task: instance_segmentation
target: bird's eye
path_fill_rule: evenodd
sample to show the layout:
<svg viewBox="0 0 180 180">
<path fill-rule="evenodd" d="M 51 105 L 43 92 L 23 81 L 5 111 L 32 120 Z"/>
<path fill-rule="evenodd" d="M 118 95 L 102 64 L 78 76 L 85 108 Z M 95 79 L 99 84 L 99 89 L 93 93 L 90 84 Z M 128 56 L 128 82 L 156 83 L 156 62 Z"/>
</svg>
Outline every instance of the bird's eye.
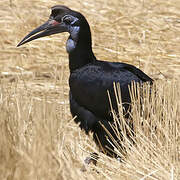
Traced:
<svg viewBox="0 0 180 180">
<path fill-rule="evenodd" d="M 64 16 L 62 20 L 63 22 L 67 24 L 71 24 L 72 20 L 72 17 L 68 16 Z"/>
</svg>

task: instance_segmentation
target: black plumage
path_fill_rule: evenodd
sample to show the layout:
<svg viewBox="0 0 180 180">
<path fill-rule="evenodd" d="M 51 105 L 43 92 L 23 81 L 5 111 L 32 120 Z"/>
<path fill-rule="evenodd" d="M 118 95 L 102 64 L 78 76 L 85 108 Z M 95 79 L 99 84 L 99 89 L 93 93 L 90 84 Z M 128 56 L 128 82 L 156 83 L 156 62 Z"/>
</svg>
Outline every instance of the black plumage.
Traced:
<svg viewBox="0 0 180 180">
<path fill-rule="evenodd" d="M 130 97 L 129 88 L 132 82 L 140 83 L 149 82 L 152 84 L 153 80 L 138 68 L 129 64 L 114 62 L 106 62 L 97 60 L 92 51 L 91 34 L 90 28 L 88 23 L 84 16 L 78 12 L 72 10 L 67 7 L 59 5 L 52 7 L 52 12 L 48 21 L 34 30 L 25 37 L 18 45 L 19 46 L 35 39 L 54 34 L 64 32 L 69 32 L 70 35 L 66 44 L 66 48 L 69 55 L 69 65 L 70 73 L 69 82 L 70 90 L 69 94 L 70 100 L 70 109 L 73 117 L 76 116 L 75 121 L 87 134 L 91 131 L 93 133 L 93 137 L 96 143 L 101 149 L 105 153 L 111 156 L 114 156 L 113 150 L 113 142 L 107 138 L 108 134 L 104 129 L 102 125 L 109 131 L 114 138 L 120 145 L 120 142 L 112 129 L 111 124 L 113 124 L 113 120 L 107 91 L 109 91 L 113 108 L 117 113 L 118 109 L 113 86 L 114 82 L 120 84 L 122 101 L 124 109 L 124 113 L 128 118 L 128 112 L 130 109 L 131 98 Z"/>
</svg>

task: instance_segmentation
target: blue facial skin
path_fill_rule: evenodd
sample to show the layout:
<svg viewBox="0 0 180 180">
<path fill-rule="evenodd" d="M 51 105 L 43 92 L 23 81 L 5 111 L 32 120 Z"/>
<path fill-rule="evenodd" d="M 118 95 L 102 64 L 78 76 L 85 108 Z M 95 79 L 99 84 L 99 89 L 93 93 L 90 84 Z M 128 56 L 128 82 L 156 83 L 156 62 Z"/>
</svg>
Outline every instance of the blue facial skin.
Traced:
<svg viewBox="0 0 180 180">
<path fill-rule="evenodd" d="M 69 30 L 68 31 L 70 34 L 70 36 L 66 43 L 66 49 L 67 53 L 68 53 L 72 52 L 75 48 L 78 40 L 78 35 L 80 28 L 79 26 L 74 26 L 69 26 Z M 75 19 L 71 22 L 71 25 L 73 25 L 77 20 L 78 22 L 78 19 L 74 17 L 71 18 Z"/>
</svg>

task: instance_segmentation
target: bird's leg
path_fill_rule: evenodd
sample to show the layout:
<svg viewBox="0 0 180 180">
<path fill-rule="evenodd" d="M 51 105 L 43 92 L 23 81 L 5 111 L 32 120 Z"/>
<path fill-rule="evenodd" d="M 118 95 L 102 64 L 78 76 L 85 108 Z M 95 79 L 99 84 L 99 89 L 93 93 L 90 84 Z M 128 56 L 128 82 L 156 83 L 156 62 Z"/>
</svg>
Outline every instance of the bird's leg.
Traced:
<svg viewBox="0 0 180 180">
<path fill-rule="evenodd" d="M 85 161 L 84 159 L 84 164 L 81 169 L 81 171 L 84 171 L 82 172 L 86 171 L 86 166 L 87 166 L 91 163 L 96 166 L 97 162 L 97 161 L 99 158 L 98 154 L 94 152 L 95 153 L 91 153 L 90 156 L 86 157 Z"/>
<path fill-rule="evenodd" d="M 95 153 L 91 153 L 90 156 L 86 157 L 85 161 L 84 159 L 85 164 L 88 164 L 93 163 L 95 166 L 97 163 L 97 161 L 99 158 L 98 154 L 94 152 Z"/>
<path fill-rule="evenodd" d="M 88 134 L 89 131 L 92 131 L 93 127 L 93 126 L 97 124 L 99 120 L 93 113 L 81 106 L 77 103 L 70 92 L 69 94 L 70 98 L 70 106 L 71 112 L 73 116 L 77 116 L 75 120 L 76 123 L 78 123 L 79 121 L 81 129 L 84 129 L 87 134 Z M 86 171 L 86 167 L 84 166 L 90 165 L 88 164 L 93 163 L 95 166 L 97 163 L 98 158 L 99 158 L 97 153 L 91 153 L 84 161 L 84 165 L 81 169 L 82 171 Z"/>
</svg>

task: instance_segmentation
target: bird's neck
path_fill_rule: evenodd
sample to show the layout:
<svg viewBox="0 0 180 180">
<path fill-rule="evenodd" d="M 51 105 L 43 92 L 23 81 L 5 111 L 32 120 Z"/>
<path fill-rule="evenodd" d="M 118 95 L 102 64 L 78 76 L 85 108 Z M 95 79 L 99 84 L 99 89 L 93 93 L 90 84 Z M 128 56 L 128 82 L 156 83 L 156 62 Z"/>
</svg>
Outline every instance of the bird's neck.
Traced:
<svg viewBox="0 0 180 180">
<path fill-rule="evenodd" d="M 82 29 L 78 28 L 73 31 L 75 32 L 71 32 L 66 45 L 66 49 L 69 55 L 69 64 L 70 72 L 74 72 L 73 71 L 82 67 L 90 63 L 92 63 L 97 60 L 96 59 L 92 50 L 91 33 L 89 28 L 85 29 Z"/>
</svg>

